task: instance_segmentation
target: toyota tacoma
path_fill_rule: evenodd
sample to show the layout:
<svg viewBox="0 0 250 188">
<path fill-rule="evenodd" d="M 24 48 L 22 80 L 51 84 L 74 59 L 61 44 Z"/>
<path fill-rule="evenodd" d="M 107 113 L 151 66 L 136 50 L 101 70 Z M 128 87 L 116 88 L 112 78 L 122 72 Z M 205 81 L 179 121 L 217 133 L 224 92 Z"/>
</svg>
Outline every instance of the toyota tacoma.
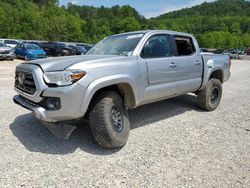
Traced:
<svg viewBox="0 0 250 188">
<path fill-rule="evenodd" d="M 221 101 L 222 93 L 222 84 L 229 79 L 231 62 L 227 55 L 221 55 L 201 53 L 197 41 L 193 36 L 189 34 L 171 31 L 151 30 L 153 31 L 139 31 L 113 35 L 102 40 L 89 50 L 86 55 L 82 56 L 61 57 L 30 61 L 21 64 L 16 67 L 15 78 L 15 89 L 19 95 L 13 97 L 14 102 L 32 111 L 36 117 L 56 135 L 67 139 L 75 128 L 75 122 L 84 119 L 89 122 L 93 136 L 99 145 L 108 148 L 115 148 L 124 146 L 127 142 L 130 130 L 130 123 L 127 111 L 142 105 L 165 99 L 174 97 L 188 93 L 195 93 L 201 108 L 207 111 L 211 111 L 216 109 Z"/>
</svg>

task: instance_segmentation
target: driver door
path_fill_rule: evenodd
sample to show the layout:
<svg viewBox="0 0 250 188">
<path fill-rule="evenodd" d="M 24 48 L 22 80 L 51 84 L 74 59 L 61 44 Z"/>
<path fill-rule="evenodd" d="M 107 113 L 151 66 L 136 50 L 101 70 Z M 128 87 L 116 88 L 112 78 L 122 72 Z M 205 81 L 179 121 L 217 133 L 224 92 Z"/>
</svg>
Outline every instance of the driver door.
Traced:
<svg viewBox="0 0 250 188">
<path fill-rule="evenodd" d="M 171 95 L 175 95 L 175 86 L 173 83 L 178 80 L 178 72 L 177 65 L 173 61 L 173 53 L 170 40 L 170 36 L 167 34 L 157 34 L 150 37 L 146 43 L 142 51 L 142 58 L 144 58 L 146 62 L 147 70 L 148 87 L 146 89 L 145 101 L 150 101 L 161 98 Z"/>
</svg>

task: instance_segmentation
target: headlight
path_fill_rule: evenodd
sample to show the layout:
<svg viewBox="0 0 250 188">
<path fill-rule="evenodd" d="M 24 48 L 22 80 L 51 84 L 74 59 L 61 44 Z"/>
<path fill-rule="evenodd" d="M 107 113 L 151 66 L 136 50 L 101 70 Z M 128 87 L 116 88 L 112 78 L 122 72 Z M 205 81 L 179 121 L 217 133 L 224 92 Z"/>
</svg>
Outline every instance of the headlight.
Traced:
<svg viewBox="0 0 250 188">
<path fill-rule="evenodd" d="M 68 54 L 70 52 L 67 50 L 63 50 L 64 55 L 65 54 Z"/>
<path fill-rule="evenodd" d="M 46 83 L 51 84 L 55 84 L 59 86 L 63 86 L 70 85 L 79 80 L 83 77 L 84 77 L 86 73 L 84 71 L 78 70 L 65 70 L 67 71 L 54 72 L 50 72 L 44 73 L 44 79 Z"/>
</svg>

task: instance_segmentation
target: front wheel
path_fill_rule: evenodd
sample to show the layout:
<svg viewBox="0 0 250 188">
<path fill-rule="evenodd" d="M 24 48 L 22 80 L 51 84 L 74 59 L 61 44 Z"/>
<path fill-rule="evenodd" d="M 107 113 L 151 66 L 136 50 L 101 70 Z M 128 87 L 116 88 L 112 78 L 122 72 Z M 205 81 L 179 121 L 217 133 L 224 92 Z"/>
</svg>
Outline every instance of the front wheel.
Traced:
<svg viewBox="0 0 250 188">
<path fill-rule="evenodd" d="M 124 146 L 127 142 L 129 135 L 130 129 L 130 125 L 127 111 L 124 106 L 123 100 L 118 93 L 112 91 L 108 91 L 103 93 L 94 100 L 90 112 L 89 117 L 89 121 L 92 133 L 95 139 L 100 146 L 107 148 L 118 148 Z"/>
<path fill-rule="evenodd" d="M 216 109 L 217 109 L 218 106 L 221 100 L 222 94 L 222 85 L 220 80 L 216 79 L 210 79 L 207 84 L 205 88 L 198 92 L 198 102 L 201 108 L 208 111 L 212 111 Z"/>
<path fill-rule="evenodd" d="M 27 55 L 25 55 L 24 59 L 26 60 L 24 61 L 29 61 L 29 59 Z"/>
</svg>

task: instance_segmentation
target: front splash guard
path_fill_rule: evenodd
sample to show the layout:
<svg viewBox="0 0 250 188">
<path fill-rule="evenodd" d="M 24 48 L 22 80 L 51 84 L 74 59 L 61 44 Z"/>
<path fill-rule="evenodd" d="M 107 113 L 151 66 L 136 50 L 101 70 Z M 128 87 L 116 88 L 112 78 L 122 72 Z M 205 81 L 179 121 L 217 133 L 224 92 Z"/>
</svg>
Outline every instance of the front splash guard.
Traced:
<svg viewBox="0 0 250 188">
<path fill-rule="evenodd" d="M 76 125 L 70 124 L 69 124 L 66 122 L 52 123 L 41 121 L 43 125 L 49 129 L 56 137 L 66 139 L 68 140 L 70 137 L 73 131 L 77 128 Z"/>
</svg>

